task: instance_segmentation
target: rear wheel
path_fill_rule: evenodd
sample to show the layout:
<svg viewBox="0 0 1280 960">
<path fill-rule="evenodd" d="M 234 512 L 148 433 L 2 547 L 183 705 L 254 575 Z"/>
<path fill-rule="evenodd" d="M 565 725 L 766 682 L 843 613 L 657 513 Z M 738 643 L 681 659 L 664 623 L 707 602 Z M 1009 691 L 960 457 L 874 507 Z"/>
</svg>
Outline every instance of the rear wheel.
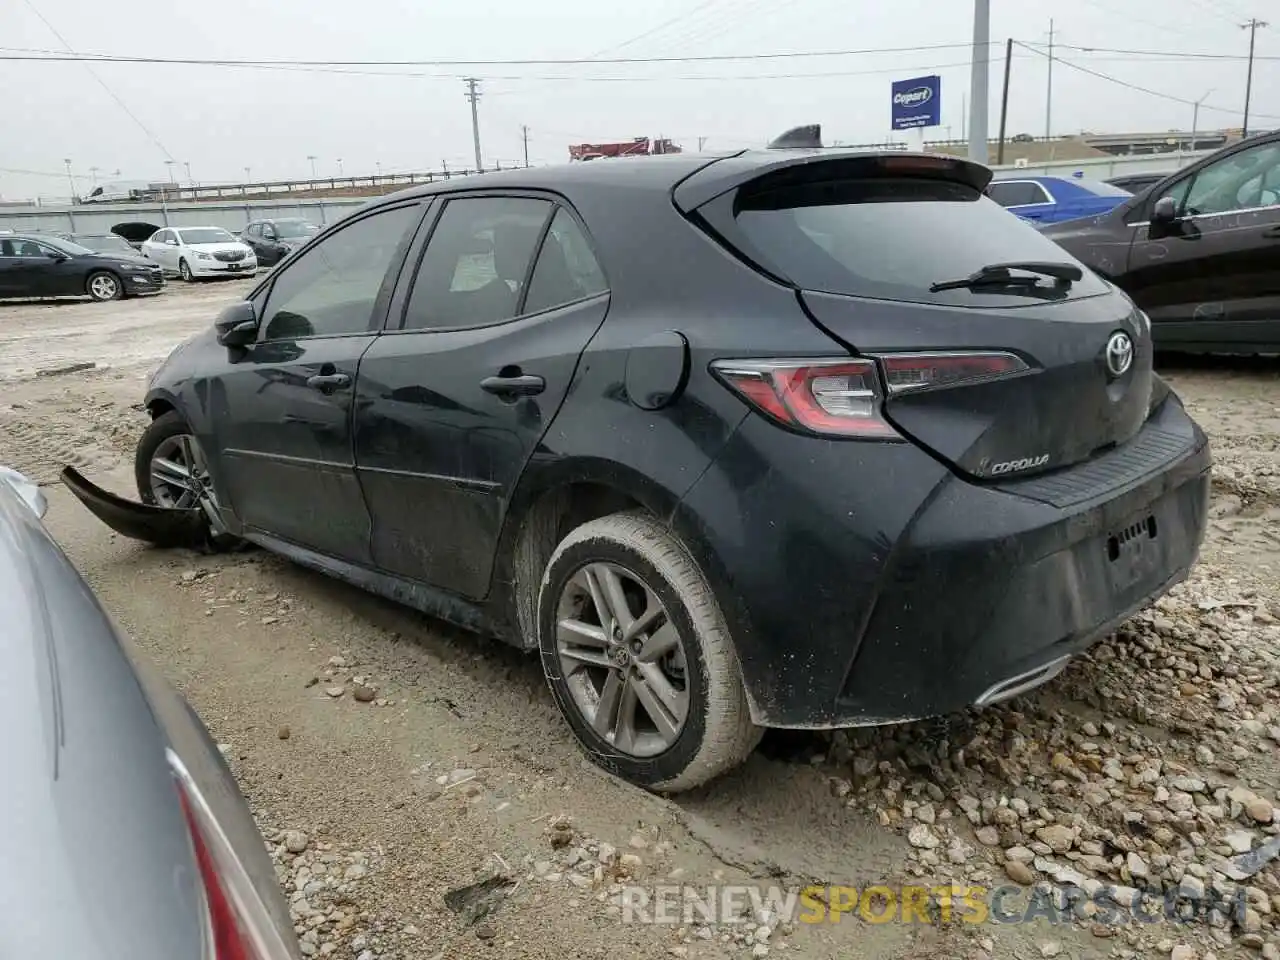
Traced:
<svg viewBox="0 0 1280 960">
<path fill-rule="evenodd" d="M 737 658 L 725 620 L 708 583 L 680 541 L 664 526 L 646 515 L 626 512 L 591 521 L 568 534 L 547 565 L 539 598 L 539 634 L 542 662 L 552 693 L 579 742 L 598 765 L 642 786 L 672 792 L 693 788 L 740 764 L 756 746 L 763 731 L 751 722 Z"/>
<path fill-rule="evenodd" d="M 122 299 L 124 291 L 122 283 L 116 275 L 108 271 L 97 271 L 88 277 L 86 283 L 86 292 L 93 300 L 101 302 Z"/>
<path fill-rule="evenodd" d="M 179 273 L 183 281 L 190 283 L 195 282 L 195 277 L 189 265 L 185 259 L 179 261 Z"/>
</svg>

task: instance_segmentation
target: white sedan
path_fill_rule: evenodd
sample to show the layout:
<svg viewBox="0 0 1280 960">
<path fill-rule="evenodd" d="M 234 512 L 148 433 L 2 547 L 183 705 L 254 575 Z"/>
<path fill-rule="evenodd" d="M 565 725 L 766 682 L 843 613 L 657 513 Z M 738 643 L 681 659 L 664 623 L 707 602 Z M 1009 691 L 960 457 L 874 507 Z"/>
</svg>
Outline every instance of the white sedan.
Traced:
<svg viewBox="0 0 1280 960">
<path fill-rule="evenodd" d="M 166 275 L 180 276 L 184 281 L 192 282 L 199 278 L 255 275 L 258 262 L 252 249 L 221 227 L 199 227 L 165 228 L 158 231 L 142 244 L 141 251 L 143 255 L 159 264 Z"/>
</svg>

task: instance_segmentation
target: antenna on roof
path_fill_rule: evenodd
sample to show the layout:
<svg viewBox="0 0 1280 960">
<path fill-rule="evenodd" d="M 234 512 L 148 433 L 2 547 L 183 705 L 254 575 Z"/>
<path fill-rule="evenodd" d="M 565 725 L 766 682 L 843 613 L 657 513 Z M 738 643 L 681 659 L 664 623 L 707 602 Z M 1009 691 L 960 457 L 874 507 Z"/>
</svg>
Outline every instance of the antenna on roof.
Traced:
<svg viewBox="0 0 1280 960">
<path fill-rule="evenodd" d="M 811 124 L 793 127 L 768 143 L 768 149 L 822 148 L 823 144 L 821 137 L 821 124 Z"/>
</svg>

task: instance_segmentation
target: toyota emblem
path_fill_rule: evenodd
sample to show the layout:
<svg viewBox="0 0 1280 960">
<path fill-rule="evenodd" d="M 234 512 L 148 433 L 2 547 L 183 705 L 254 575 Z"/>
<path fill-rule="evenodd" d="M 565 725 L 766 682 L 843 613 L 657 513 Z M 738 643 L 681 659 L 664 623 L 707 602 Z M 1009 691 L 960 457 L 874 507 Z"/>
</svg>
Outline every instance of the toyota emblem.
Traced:
<svg viewBox="0 0 1280 960">
<path fill-rule="evenodd" d="M 1106 346 L 1105 357 L 1107 368 L 1112 376 L 1118 378 L 1127 373 L 1132 364 L 1134 349 L 1131 337 L 1123 331 L 1116 331 L 1109 339 Z"/>
</svg>

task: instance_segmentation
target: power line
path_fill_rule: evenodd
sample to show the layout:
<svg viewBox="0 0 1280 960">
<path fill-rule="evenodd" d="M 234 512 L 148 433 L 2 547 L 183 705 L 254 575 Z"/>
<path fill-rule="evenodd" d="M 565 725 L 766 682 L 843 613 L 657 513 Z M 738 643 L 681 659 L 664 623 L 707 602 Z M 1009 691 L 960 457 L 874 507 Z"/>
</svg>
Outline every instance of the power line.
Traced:
<svg viewBox="0 0 1280 960">
<path fill-rule="evenodd" d="M 1058 42 L 1054 44 L 1057 48 L 1088 52 L 1119 54 L 1139 58 L 1151 56 L 1185 60 L 1240 61 L 1247 60 L 1247 54 L 1203 53 L 1180 51 L 1131 49 L 1086 45 L 1072 45 Z M 1255 60 L 1280 60 L 1280 56 L 1257 56 Z M 1023 43 L 1022 46 L 1040 46 L 1035 43 Z"/>
<path fill-rule="evenodd" d="M 607 47 L 592 55 L 592 59 L 594 59 L 635 44 L 663 31 L 668 27 L 683 20 L 695 17 L 697 13 L 718 4 L 721 0 L 705 0 L 686 11 L 660 23 L 656 26 L 620 43 Z"/>
<path fill-rule="evenodd" d="M 2 54 L 0 59 L 9 61 L 130 63 L 170 65 L 239 66 L 371 67 L 528 66 L 562 66 L 742 61 L 802 59 L 916 52 L 950 49 L 970 49 L 970 42 L 909 46 L 819 51 L 799 51 L 741 54 L 640 57 L 486 60 L 384 60 L 362 61 L 279 59 L 268 60 L 236 59 L 176 58 L 124 55 L 71 53 L 65 54 L 33 53 Z"/>
<path fill-rule="evenodd" d="M 1162 99 L 1190 106 L 1196 106 L 1195 101 L 1174 95 L 1144 87 L 1081 65 L 1073 61 L 1055 55 L 1055 61 L 1072 69 L 1141 93 Z M 1235 114 L 1236 110 L 1215 105 L 1201 104 L 1201 109 L 1212 110 L 1222 113 Z M 1043 52 L 1021 41 L 1013 41 L 1018 45 L 1044 56 Z M 1280 120 L 1280 116 L 1256 114 L 1266 119 Z"/>
<path fill-rule="evenodd" d="M 124 102 L 104 80 L 86 63 L 86 69 L 97 82 L 111 97 L 123 111 L 161 151 L 167 159 L 172 160 L 172 156 L 167 149 L 156 136 L 129 108 Z M 62 35 L 34 4 L 33 0 L 26 0 L 27 6 L 41 21 L 66 49 L 71 54 L 78 58 L 82 56 L 75 51 Z"/>
</svg>

